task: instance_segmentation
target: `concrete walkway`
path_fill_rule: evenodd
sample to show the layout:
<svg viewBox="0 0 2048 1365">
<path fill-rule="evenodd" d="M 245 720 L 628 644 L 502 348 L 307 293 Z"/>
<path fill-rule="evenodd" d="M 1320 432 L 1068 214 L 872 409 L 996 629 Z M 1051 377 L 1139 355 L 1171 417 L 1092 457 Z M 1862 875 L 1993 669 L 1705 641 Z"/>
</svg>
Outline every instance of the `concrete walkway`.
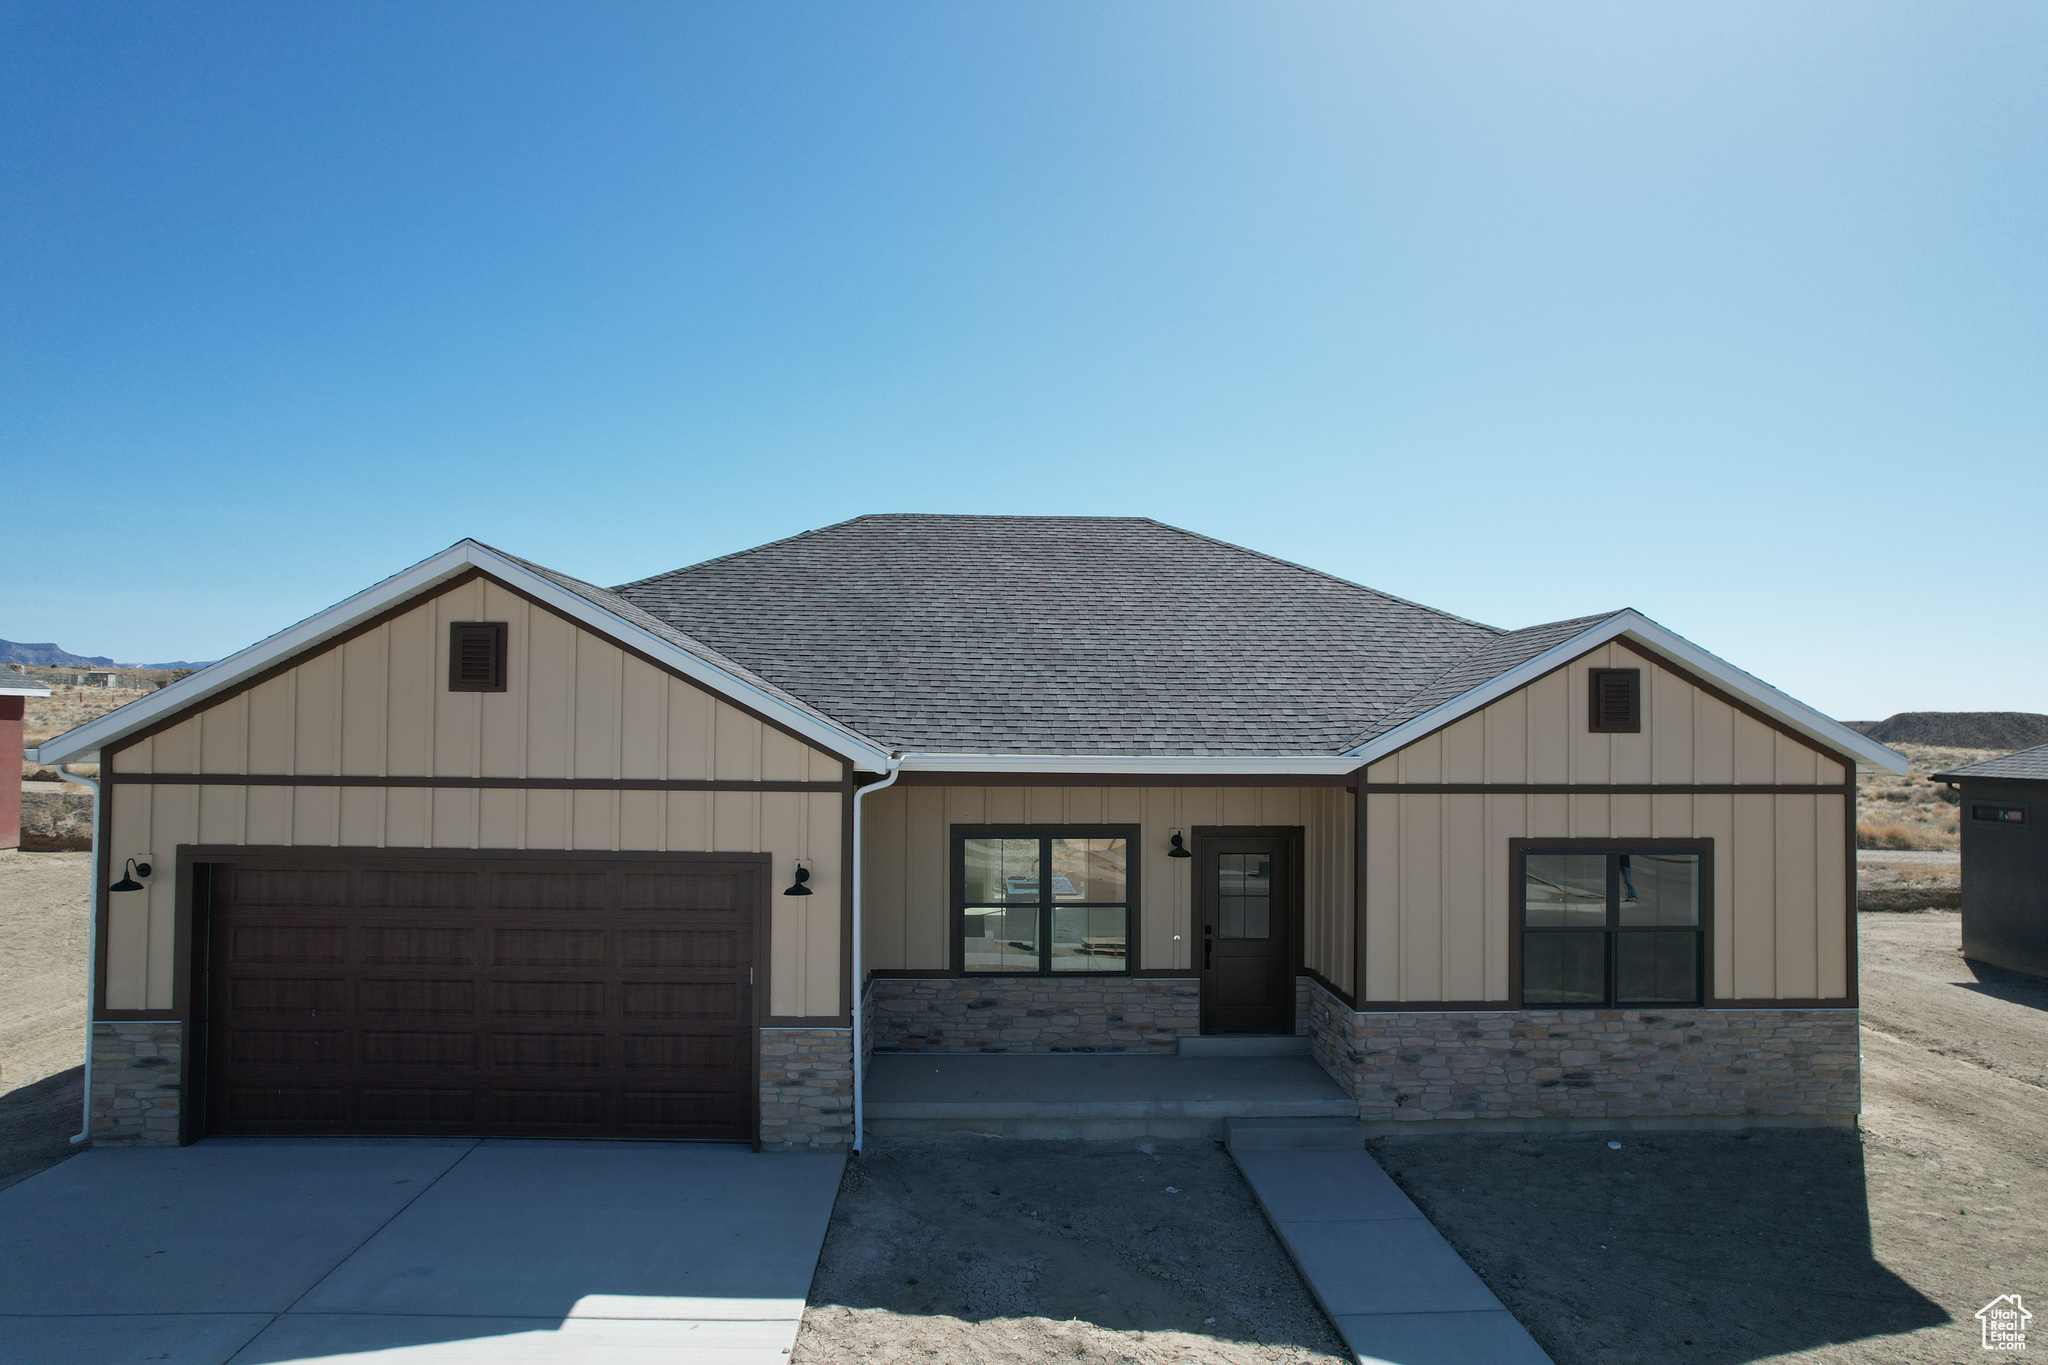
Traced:
<svg viewBox="0 0 2048 1365">
<path fill-rule="evenodd" d="M 1269 1219 L 1314 1294 L 1360 1362 L 1370 1365 L 1552 1365 L 1548 1356 L 1361 1146 L 1317 1147 L 1278 1145 L 1312 1138 L 1312 1132 L 1275 1129 L 1261 1135 L 1232 1132 L 1230 1147 Z"/>
<path fill-rule="evenodd" d="M 348 1361 L 392 1365 L 632 1365 L 659 1360 L 689 1365 L 787 1365 L 843 1168 L 843 1158 L 753 1153 L 739 1147 L 695 1144 L 406 1139 L 213 1139 L 185 1149 L 93 1150 L 0 1193 L 0 1365 L 229 1365 Z"/>
</svg>

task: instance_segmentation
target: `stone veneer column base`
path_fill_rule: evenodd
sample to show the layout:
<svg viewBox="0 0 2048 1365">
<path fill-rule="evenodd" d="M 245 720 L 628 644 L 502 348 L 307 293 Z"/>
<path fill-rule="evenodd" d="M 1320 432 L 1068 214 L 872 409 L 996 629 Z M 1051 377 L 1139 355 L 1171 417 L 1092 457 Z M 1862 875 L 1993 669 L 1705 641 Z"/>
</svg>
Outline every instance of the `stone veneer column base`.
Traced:
<svg viewBox="0 0 2048 1365">
<path fill-rule="evenodd" d="M 95 1021 L 91 1026 L 92 1090 L 90 1105 L 90 1141 L 96 1145 L 176 1145 L 180 1139 L 181 1065 L 184 1025 L 178 1022 Z"/>
<path fill-rule="evenodd" d="M 1200 1032 L 1200 995 L 1197 977 L 1068 976 L 983 976 L 944 978 L 873 978 L 867 989 L 864 1042 L 875 1051 L 961 1053 L 1172 1053 L 1180 1037 Z"/>
<path fill-rule="evenodd" d="M 794 1027 L 760 1029 L 760 1139 L 762 1151 L 823 1151 L 848 1149 L 852 1140 L 852 1033 L 850 1028 Z"/>
<path fill-rule="evenodd" d="M 1416 1131 L 1467 1125 L 1530 1131 L 1562 1131 L 1601 1127 L 1850 1126 L 1860 1111 L 1858 1012 L 1853 1008 L 1791 1008 L 1357 1012 L 1311 981 L 1307 1003 L 1314 1056 L 1359 1103 L 1360 1117 L 1369 1127 Z"/>
</svg>

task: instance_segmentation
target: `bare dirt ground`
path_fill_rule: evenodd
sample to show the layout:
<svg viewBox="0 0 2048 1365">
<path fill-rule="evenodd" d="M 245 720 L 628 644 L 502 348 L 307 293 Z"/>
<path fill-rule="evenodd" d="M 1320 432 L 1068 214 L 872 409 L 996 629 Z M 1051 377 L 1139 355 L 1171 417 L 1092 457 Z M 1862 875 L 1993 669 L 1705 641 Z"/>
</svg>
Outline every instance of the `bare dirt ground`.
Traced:
<svg viewBox="0 0 2048 1365">
<path fill-rule="evenodd" d="M 67 1137 L 78 1130 L 81 1104 L 81 1072 L 85 1042 L 84 999 L 89 871 L 87 853 L 29 853 L 0 851 L 0 1189 L 75 1152 Z"/>
<path fill-rule="evenodd" d="M 1922 851 L 1858 850 L 1858 903 L 1861 910 L 1888 910 L 1957 909 L 1961 903 L 1961 870 L 1959 850 Z"/>
<path fill-rule="evenodd" d="M 797 1365 L 852 1365 L 856 1362 L 1093 1362 L 1138 1365 L 1194 1361 L 1249 1365 L 1348 1360 L 1340 1340 L 1312 1300 L 1227 1154 L 1213 1141 L 1029 1143 L 951 1135 L 883 1141 L 848 1167 L 792 1361 Z"/>
<path fill-rule="evenodd" d="M 1616 1152 L 1606 1137 L 1398 1139 L 1374 1143 L 1380 1159 L 1560 1364 L 1650 1361 L 1946 1362 L 1984 1359 L 1973 1314 L 1999 1294 L 2048 1295 L 2048 982 L 1964 962 L 1955 913 L 1862 915 L 1864 1110 L 1860 1132 L 1779 1130 L 1746 1135 L 1621 1134 Z"/>
</svg>

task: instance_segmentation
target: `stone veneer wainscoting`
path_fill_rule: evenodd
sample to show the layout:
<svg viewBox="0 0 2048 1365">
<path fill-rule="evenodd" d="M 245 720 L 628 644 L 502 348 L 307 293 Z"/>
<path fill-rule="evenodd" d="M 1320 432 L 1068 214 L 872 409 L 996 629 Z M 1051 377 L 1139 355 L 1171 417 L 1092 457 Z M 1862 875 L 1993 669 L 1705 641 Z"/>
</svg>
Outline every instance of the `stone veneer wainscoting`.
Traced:
<svg viewBox="0 0 2048 1365">
<path fill-rule="evenodd" d="M 852 1083 L 851 1028 L 791 1027 L 760 1029 L 760 1142 L 762 1151 L 839 1150 L 852 1145 Z"/>
<path fill-rule="evenodd" d="M 1172 1053 L 1179 1037 L 1199 1033 L 1199 981 L 1192 977 L 1134 977 L 1105 974 L 1094 976 L 982 976 L 959 978 L 874 978 L 869 984 L 866 1009 L 868 1042 L 873 1050 L 891 1052 L 992 1053 Z"/>
<path fill-rule="evenodd" d="M 175 1145 L 179 1142 L 183 1024 L 175 1021 L 97 1021 L 92 1024 L 92 1093 L 90 1105 L 90 1139 L 94 1144 Z"/>
<path fill-rule="evenodd" d="M 1321 986 L 1309 983 L 1307 1010 L 1316 1059 L 1358 1100 L 1362 1120 L 1373 1129 L 1414 1131 L 1469 1121 L 1499 1128 L 1543 1129 L 1754 1125 L 1852 1126 L 1861 1107 L 1857 1009 L 1705 1009 L 1356 1012 Z"/>
</svg>

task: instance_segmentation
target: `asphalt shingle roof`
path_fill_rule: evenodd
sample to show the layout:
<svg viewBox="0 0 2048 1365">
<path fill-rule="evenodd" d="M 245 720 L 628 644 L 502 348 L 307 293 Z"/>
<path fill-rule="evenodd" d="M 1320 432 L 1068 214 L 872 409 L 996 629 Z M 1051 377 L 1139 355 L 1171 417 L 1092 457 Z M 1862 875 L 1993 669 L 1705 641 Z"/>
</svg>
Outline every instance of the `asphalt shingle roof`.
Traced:
<svg viewBox="0 0 2048 1365">
<path fill-rule="evenodd" d="M 2048 744 L 1969 764 L 1935 775 L 1935 780 L 1971 778 L 2048 781 Z"/>
<path fill-rule="evenodd" d="M 548 575 L 619 614 L 652 617 L 693 649 L 888 747 L 906 752 L 1263 755 L 1338 753 L 1546 649 L 1599 617 L 1507 633 L 1316 571 L 1143 518 L 867 516 L 605 591 Z"/>
<path fill-rule="evenodd" d="M 33 690 L 47 691 L 47 685 L 10 667 L 0 665 L 0 692 L 23 693 Z"/>
</svg>

